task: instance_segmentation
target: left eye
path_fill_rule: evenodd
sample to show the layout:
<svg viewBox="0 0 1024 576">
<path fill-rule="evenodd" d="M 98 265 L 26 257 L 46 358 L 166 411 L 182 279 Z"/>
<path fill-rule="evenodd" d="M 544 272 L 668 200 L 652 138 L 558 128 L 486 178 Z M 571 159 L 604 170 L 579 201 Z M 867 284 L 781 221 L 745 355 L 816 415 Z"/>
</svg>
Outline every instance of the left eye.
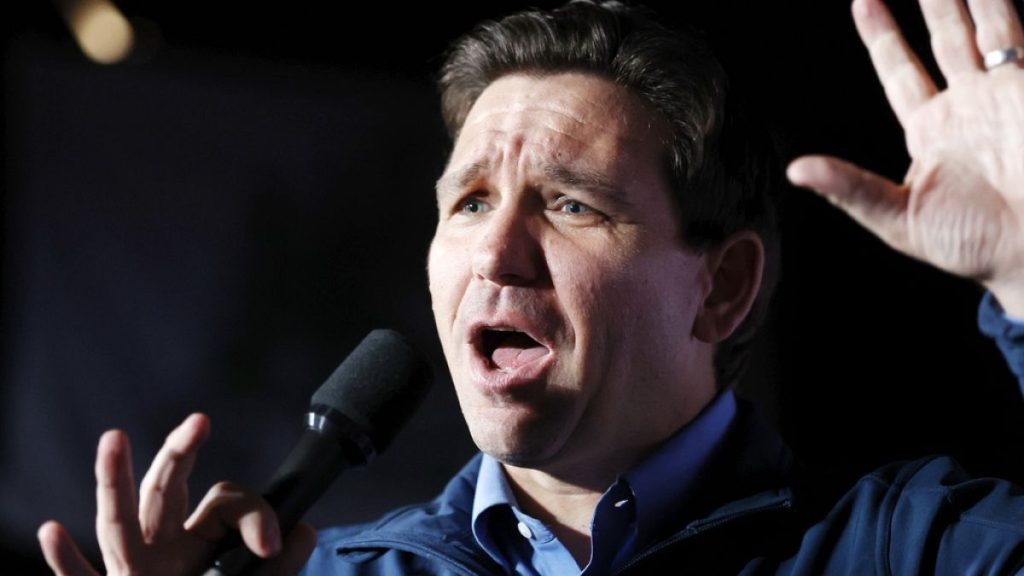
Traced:
<svg viewBox="0 0 1024 576">
<path fill-rule="evenodd" d="M 583 214 L 595 211 L 589 206 L 581 202 L 562 195 L 556 200 L 554 207 L 557 211 L 568 214 Z"/>
<path fill-rule="evenodd" d="M 578 214 L 585 213 L 591 210 L 590 207 L 580 202 L 573 200 L 566 200 L 561 207 L 561 211 L 572 214 Z"/>
</svg>

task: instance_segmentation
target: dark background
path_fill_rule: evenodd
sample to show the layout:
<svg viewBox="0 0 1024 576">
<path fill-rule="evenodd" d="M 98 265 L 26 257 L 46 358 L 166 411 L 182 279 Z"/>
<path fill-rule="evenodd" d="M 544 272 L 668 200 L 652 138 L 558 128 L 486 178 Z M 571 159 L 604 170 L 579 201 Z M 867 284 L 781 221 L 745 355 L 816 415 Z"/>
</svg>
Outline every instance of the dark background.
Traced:
<svg viewBox="0 0 1024 576">
<path fill-rule="evenodd" d="M 131 434 L 137 468 L 144 468 L 168 430 L 194 409 L 211 414 L 215 430 L 193 480 L 197 495 L 218 478 L 258 485 L 297 437 L 309 394 L 368 329 L 387 325 L 405 332 L 432 357 L 440 376 L 427 405 L 374 467 L 345 476 L 310 516 L 317 526 L 367 519 L 395 505 L 430 497 L 472 452 L 434 335 L 424 268 L 435 212 L 432 187 L 447 154 L 432 79 L 447 44 L 476 21 L 523 7 L 519 2 L 492 2 L 469 9 L 442 5 L 410 9 L 383 3 L 355 6 L 301 1 L 260 8 L 249 2 L 149 1 L 117 3 L 146 32 L 143 50 L 125 65 L 93 65 L 78 51 L 53 5 L 43 2 L 8 3 L 3 14 L 3 142 L 0 425 L 0 542 L 5 563 L 27 574 L 39 569 L 33 531 L 46 518 L 61 518 L 86 547 L 93 546 L 93 452 L 103 429 L 120 426 Z M 951 451 L 975 472 L 1021 478 L 1021 399 L 995 348 L 977 333 L 974 321 L 980 289 L 893 253 L 819 198 L 805 191 L 789 191 L 784 200 L 783 273 L 775 307 L 742 392 L 763 405 L 803 461 L 840 479 L 896 458 Z M 668 20 L 704 30 L 754 109 L 778 130 L 791 156 L 811 152 L 838 154 L 898 180 L 908 164 L 900 131 L 855 34 L 846 2 L 804 0 L 789 2 L 650 3 Z M 896 8 L 912 42 L 923 52 L 928 40 L 917 7 L 904 2 Z"/>
</svg>

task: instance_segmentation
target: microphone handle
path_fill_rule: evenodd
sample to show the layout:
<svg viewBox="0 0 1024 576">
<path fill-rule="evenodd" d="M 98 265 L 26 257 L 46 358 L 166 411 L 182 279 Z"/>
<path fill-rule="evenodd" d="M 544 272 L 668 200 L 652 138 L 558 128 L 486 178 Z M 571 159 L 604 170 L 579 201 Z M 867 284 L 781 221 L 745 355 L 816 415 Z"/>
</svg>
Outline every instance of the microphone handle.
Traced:
<svg viewBox="0 0 1024 576">
<path fill-rule="evenodd" d="M 356 448 L 344 440 L 307 428 L 293 450 L 271 478 L 263 495 L 277 515 L 282 539 L 286 536 L 340 473 L 351 466 L 365 462 L 365 457 L 359 457 Z M 224 540 L 212 565 L 204 572 L 202 576 L 239 576 L 251 571 L 260 558 L 251 552 L 241 541 L 240 536 L 236 533 Z"/>
</svg>

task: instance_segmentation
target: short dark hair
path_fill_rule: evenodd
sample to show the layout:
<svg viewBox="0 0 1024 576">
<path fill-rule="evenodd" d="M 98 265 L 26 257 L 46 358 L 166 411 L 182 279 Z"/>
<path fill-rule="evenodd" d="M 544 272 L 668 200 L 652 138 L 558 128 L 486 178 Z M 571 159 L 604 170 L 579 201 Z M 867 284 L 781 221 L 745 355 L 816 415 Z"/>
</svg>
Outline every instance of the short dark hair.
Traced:
<svg viewBox="0 0 1024 576">
<path fill-rule="evenodd" d="M 439 83 L 444 121 L 454 140 L 476 99 L 495 80 L 510 73 L 546 74 L 571 71 L 594 73 L 630 90 L 655 109 L 668 124 L 671 139 L 665 143 L 668 176 L 678 210 L 683 243 L 699 251 L 716 245 L 738 230 L 753 230 L 763 241 L 767 257 L 760 292 L 752 310 L 738 329 L 715 350 L 715 376 L 719 388 L 734 385 L 744 373 L 752 340 L 765 315 L 777 279 L 779 244 L 776 205 L 781 185 L 781 162 L 774 141 L 766 130 L 755 130 L 727 91 L 729 82 L 725 71 L 706 43 L 696 33 L 672 30 L 660 24 L 650 10 L 613 1 L 576 0 L 550 11 L 529 10 L 480 24 L 453 44 L 442 68 Z"/>
</svg>

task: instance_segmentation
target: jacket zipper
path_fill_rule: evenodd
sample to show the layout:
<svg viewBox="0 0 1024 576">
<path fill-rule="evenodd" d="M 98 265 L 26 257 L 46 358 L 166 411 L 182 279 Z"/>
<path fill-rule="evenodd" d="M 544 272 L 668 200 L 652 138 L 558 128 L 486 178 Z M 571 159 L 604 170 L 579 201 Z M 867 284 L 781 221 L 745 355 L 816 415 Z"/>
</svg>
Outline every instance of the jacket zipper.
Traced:
<svg viewBox="0 0 1024 576">
<path fill-rule="evenodd" d="M 743 519 L 756 514 L 792 508 L 792 499 L 788 497 L 783 500 L 766 504 L 734 513 L 717 519 L 707 521 L 696 526 L 692 525 L 670 537 L 647 549 L 639 555 L 634 557 L 612 574 L 620 574 L 636 564 L 681 541 L 732 522 Z"/>
<path fill-rule="evenodd" d="M 456 572 L 465 576 L 478 576 L 493 572 L 472 559 L 469 553 L 463 554 L 467 559 L 457 558 L 445 552 L 441 548 L 429 546 L 401 539 L 375 539 L 366 541 L 350 542 L 346 543 L 344 547 L 338 547 L 337 552 L 341 553 L 344 548 L 362 547 L 383 548 L 391 550 L 398 550 L 414 554 L 447 564 Z"/>
</svg>

